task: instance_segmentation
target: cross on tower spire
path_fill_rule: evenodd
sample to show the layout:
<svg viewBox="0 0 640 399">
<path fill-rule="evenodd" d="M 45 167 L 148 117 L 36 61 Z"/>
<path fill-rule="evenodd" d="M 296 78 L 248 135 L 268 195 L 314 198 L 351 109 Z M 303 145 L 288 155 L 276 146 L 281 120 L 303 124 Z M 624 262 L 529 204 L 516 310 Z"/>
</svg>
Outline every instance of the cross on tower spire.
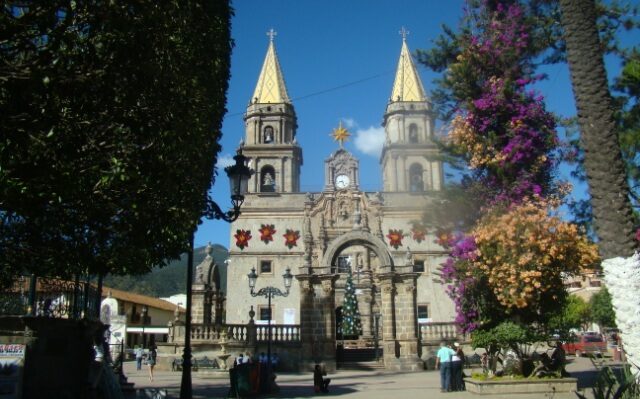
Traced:
<svg viewBox="0 0 640 399">
<path fill-rule="evenodd" d="M 410 34 L 410 31 L 406 30 L 404 26 L 402 26 L 400 31 L 399 32 L 399 33 L 402 37 L 403 41 L 406 41 L 406 37 Z"/>
<path fill-rule="evenodd" d="M 272 28 L 265 34 L 268 36 L 269 36 L 270 42 L 273 42 L 275 36 L 277 36 L 277 32 Z"/>
</svg>

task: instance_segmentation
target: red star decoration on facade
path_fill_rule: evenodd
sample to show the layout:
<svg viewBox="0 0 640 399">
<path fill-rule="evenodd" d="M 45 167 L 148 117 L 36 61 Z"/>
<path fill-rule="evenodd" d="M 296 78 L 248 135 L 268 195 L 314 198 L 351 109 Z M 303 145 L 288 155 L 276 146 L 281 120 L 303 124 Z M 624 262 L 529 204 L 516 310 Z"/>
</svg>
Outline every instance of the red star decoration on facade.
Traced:
<svg viewBox="0 0 640 399">
<path fill-rule="evenodd" d="M 273 224 L 268 225 L 264 224 L 262 224 L 259 230 L 260 234 L 260 240 L 267 244 L 271 241 L 273 241 L 273 236 L 276 232 L 276 231 Z"/>
<path fill-rule="evenodd" d="M 426 229 L 423 225 L 419 223 L 415 223 L 412 228 L 411 233 L 412 231 L 412 237 L 416 242 L 420 243 L 425 240 L 426 236 Z"/>
<path fill-rule="evenodd" d="M 299 231 L 295 231 L 290 229 L 287 229 L 285 234 L 283 236 L 285 239 L 285 245 L 290 249 L 295 246 L 297 246 L 297 240 L 298 240 L 300 236 Z"/>
<path fill-rule="evenodd" d="M 388 235 L 386 236 L 389 240 L 389 245 L 396 249 L 401 246 L 402 246 L 403 230 L 400 230 L 390 229 Z"/>
<path fill-rule="evenodd" d="M 240 248 L 242 250 L 246 247 L 248 247 L 249 241 L 252 238 L 251 233 L 249 230 L 238 229 L 235 234 L 234 237 L 236 240 L 236 246 Z"/>
</svg>

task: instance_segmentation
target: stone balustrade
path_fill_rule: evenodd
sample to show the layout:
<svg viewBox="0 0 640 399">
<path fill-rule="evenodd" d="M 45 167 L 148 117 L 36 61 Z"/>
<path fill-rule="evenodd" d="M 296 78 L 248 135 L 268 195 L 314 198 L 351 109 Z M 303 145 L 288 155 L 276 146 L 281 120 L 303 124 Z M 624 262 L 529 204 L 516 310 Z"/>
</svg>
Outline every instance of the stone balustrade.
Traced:
<svg viewBox="0 0 640 399">
<path fill-rule="evenodd" d="M 274 342 L 300 342 L 301 339 L 300 326 L 291 324 L 289 325 L 271 325 L 272 334 L 271 341 Z M 258 342 L 266 342 L 268 339 L 268 330 L 269 326 L 263 325 L 257 326 L 256 336 Z"/>
<path fill-rule="evenodd" d="M 436 343 L 442 341 L 466 341 L 465 337 L 457 332 L 456 324 L 452 322 L 430 322 L 428 323 L 420 323 L 419 328 L 420 340 L 424 343 Z"/>
<path fill-rule="evenodd" d="M 245 324 L 204 325 L 204 324 L 192 324 L 191 329 L 191 339 L 193 343 L 218 343 L 226 332 L 226 342 L 238 342 L 249 343 L 250 341 L 261 342 L 266 342 L 268 339 L 268 332 L 269 326 L 265 325 Z M 300 325 L 294 324 L 271 324 L 272 335 L 271 339 L 274 343 L 279 342 L 283 343 L 292 342 L 300 343 L 301 339 Z M 170 337 L 175 337 L 172 341 L 182 341 L 179 334 L 169 334 Z"/>
</svg>

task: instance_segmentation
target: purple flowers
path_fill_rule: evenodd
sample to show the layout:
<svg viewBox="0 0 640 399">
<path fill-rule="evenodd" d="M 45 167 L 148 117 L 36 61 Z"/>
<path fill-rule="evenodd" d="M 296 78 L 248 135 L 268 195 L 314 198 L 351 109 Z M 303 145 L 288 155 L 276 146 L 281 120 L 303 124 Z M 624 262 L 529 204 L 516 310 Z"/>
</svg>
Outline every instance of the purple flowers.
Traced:
<svg viewBox="0 0 640 399">
<path fill-rule="evenodd" d="M 542 96 L 527 87 L 545 76 L 532 74 L 533 68 L 529 51 L 531 37 L 528 32 L 529 27 L 522 8 L 517 3 L 501 0 L 490 2 L 486 0 L 469 20 L 476 24 L 469 29 L 471 33 L 462 43 L 461 54 L 450 68 L 449 79 L 452 83 L 458 121 L 453 143 L 459 146 L 458 152 L 467 156 L 475 170 L 475 175 L 489 191 L 488 198 L 484 198 L 488 206 L 501 205 L 508 208 L 530 198 L 547 196 L 552 189 L 551 172 L 556 163 L 555 154 L 558 141 L 555 130 L 556 124 L 553 115 L 546 111 Z M 482 278 L 472 266 L 480 255 L 474 236 L 458 234 L 439 241 L 450 251 L 450 257 L 441 265 L 442 277 L 448 283 L 447 292 L 454 302 L 457 315 L 455 320 L 465 333 L 478 328 L 482 316 L 479 302 L 482 295 L 492 295 Z"/>
</svg>

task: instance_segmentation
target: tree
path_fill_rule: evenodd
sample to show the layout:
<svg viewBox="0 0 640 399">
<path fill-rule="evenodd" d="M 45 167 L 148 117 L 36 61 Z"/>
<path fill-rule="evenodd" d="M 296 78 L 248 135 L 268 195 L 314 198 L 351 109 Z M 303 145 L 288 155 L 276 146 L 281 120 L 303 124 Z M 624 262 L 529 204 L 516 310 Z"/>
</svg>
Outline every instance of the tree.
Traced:
<svg viewBox="0 0 640 399">
<path fill-rule="evenodd" d="M 555 316 L 551 322 L 551 328 L 559 330 L 565 335 L 570 329 L 580 329 L 585 330 L 592 318 L 592 310 L 589 303 L 580 297 L 572 294 L 569 295 L 561 313 Z"/>
<path fill-rule="evenodd" d="M 342 308 L 342 316 L 341 331 L 343 337 L 358 336 L 362 334 L 362 329 L 361 320 L 355 288 L 351 272 L 349 272 L 346 282 L 345 287 L 344 300 Z"/>
<path fill-rule="evenodd" d="M 3 281 L 17 273 L 51 274 L 66 277 L 77 273 L 106 274 L 142 273 L 183 253 L 201 215 L 211 205 L 207 193 L 213 181 L 222 117 L 225 111 L 231 44 L 229 26 L 231 11 L 227 1 L 98 2 L 80 0 L 72 2 L 5 1 L 0 16 L 2 35 L 0 75 L 0 258 Z"/>
<path fill-rule="evenodd" d="M 589 301 L 589 306 L 591 310 L 591 317 L 592 321 L 598 324 L 601 328 L 608 327 L 616 327 L 615 314 L 612 304 L 611 295 L 606 287 L 604 287 L 592 296 Z"/>
<path fill-rule="evenodd" d="M 634 239 L 634 233 L 631 204 L 627 194 L 629 190 L 626 178 L 625 169 L 617 139 L 613 105 L 610 94 L 604 65 L 602 47 L 599 39 L 596 21 L 596 8 L 594 0 L 560 0 L 562 29 L 567 51 L 567 57 L 578 114 L 582 147 L 585 151 L 584 164 L 591 195 L 595 231 L 599 239 L 599 246 L 602 257 L 606 259 L 621 256 L 627 257 L 632 255 L 637 246 Z"/>
<path fill-rule="evenodd" d="M 454 108 L 449 137 L 450 148 L 465 159 L 473 172 L 472 178 L 485 188 L 482 207 L 475 225 L 463 234 L 441 235 L 440 243 L 450 249 L 450 258 L 443 264 L 442 277 L 451 284 L 447 290 L 454 301 L 457 312 L 456 321 L 463 331 L 490 330 L 506 320 L 512 320 L 530 328 L 544 330 L 552 313 L 547 310 L 563 303 L 566 297 L 562 278 L 564 274 L 577 274 L 598 259 L 595 249 L 578 230 L 577 226 L 564 222 L 552 215 L 562 201 L 566 188 L 553 180 L 553 171 L 556 165 L 557 141 L 554 118 L 545 108 L 543 99 L 527 87 L 539 78 L 533 74 L 531 23 L 520 6 L 513 1 L 479 3 L 467 15 L 455 61 L 449 64 L 442 80 Z"/>
<path fill-rule="evenodd" d="M 623 160 L 625 164 L 628 181 L 630 188 L 630 195 L 635 217 L 636 226 L 640 226 L 640 152 L 640 52 L 634 49 L 625 59 L 621 74 L 615 81 L 614 88 L 619 94 L 615 99 L 619 109 L 617 114 L 619 142 Z M 636 237 L 640 242 L 640 233 Z"/>
</svg>

